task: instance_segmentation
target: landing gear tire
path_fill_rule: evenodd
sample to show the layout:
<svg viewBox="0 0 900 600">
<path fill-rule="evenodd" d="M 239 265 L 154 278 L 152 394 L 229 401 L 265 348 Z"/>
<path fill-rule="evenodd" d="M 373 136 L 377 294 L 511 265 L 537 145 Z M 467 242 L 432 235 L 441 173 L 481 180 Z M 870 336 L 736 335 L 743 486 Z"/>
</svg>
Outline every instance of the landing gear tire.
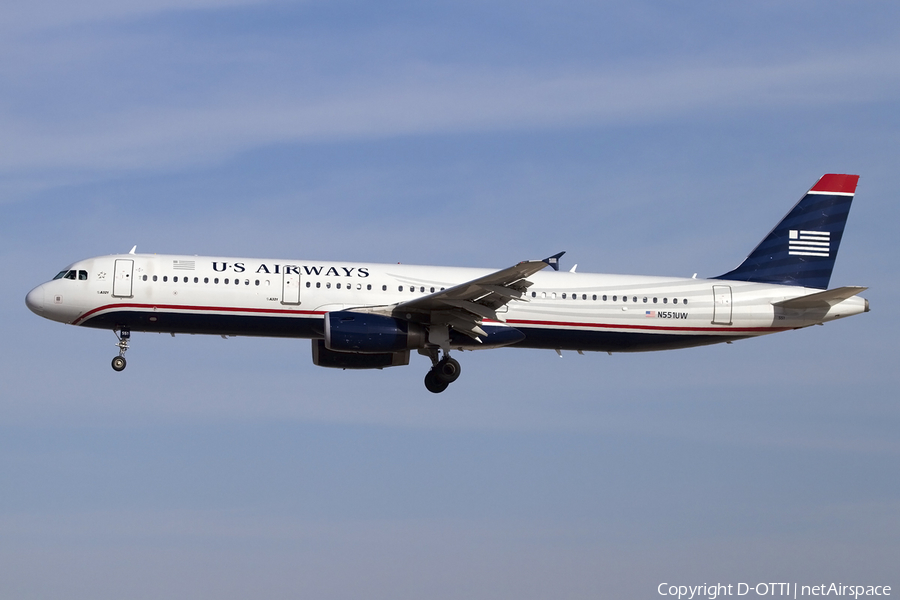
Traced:
<svg viewBox="0 0 900 600">
<path fill-rule="evenodd" d="M 444 382 L 439 380 L 434 369 L 428 371 L 424 380 L 426 389 L 435 394 L 443 392 L 449 386 L 449 382 Z"/>
<path fill-rule="evenodd" d="M 458 379 L 461 373 L 461 367 L 459 362 L 448 356 L 446 356 L 434 366 L 431 372 L 433 372 L 437 381 L 444 383 L 448 385 Z"/>
<path fill-rule="evenodd" d="M 116 372 L 120 372 L 125 369 L 127 363 L 124 357 L 125 352 L 128 350 L 130 337 L 130 330 L 123 328 L 117 333 L 114 329 L 114 332 L 118 340 L 116 345 L 119 349 L 119 355 L 113 358 L 111 362 L 111 366 Z"/>
</svg>

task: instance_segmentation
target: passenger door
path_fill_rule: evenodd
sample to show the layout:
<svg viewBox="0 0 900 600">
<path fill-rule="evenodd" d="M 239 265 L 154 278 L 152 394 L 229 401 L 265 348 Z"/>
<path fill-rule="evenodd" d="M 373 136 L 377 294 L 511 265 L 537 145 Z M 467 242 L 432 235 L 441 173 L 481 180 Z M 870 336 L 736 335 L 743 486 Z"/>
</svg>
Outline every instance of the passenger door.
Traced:
<svg viewBox="0 0 900 600">
<path fill-rule="evenodd" d="M 115 264 L 112 296 L 117 297 L 133 297 L 132 288 L 133 269 L 134 261 L 131 259 L 116 259 Z"/>
</svg>

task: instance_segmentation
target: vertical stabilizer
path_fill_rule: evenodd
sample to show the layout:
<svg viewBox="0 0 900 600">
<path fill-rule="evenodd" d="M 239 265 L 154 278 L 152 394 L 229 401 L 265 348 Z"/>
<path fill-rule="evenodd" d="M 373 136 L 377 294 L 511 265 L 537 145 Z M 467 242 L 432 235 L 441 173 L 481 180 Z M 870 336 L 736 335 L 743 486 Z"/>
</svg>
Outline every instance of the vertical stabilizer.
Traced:
<svg viewBox="0 0 900 600">
<path fill-rule="evenodd" d="M 825 174 L 820 179 L 740 265 L 735 269 L 714 279 L 719 279 L 802 286 L 806 287 L 824 289 L 828 286 L 859 176 L 842 174 Z"/>
</svg>

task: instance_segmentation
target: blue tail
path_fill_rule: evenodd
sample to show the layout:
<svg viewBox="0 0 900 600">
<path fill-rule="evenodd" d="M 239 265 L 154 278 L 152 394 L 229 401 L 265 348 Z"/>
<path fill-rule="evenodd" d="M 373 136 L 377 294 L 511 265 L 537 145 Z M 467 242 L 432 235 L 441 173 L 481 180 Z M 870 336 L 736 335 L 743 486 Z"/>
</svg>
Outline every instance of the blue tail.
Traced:
<svg viewBox="0 0 900 600">
<path fill-rule="evenodd" d="M 800 286 L 814 288 L 827 289 L 859 177 L 855 175 L 827 174 L 820 179 L 740 265 L 735 269 L 713 279 L 719 279 Z"/>
</svg>

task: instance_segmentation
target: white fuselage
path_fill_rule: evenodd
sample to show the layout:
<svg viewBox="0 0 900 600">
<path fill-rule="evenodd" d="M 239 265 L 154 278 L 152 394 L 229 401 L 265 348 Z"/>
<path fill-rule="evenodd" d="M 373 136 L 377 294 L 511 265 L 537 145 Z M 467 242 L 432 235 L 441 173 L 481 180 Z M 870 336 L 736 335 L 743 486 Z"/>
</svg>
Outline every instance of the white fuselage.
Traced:
<svg viewBox="0 0 900 600">
<path fill-rule="evenodd" d="M 275 259 L 254 259 L 165 255 L 124 254 L 86 259 L 67 267 L 68 275 L 40 285 L 28 294 L 27 305 L 39 315 L 64 323 L 115 330 L 311 338 L 322 338 L 324 315 L 329 312 L 389 306 L 439 291 L 491 273 L 491 269 Z M 525 339 L 515 344 L 523 347 L 615 352 L 669 349 L 728 341 L 813 325 L 867 311 L 867 301 L 855 295 L 825 308 L 785 309 L 772 304 L 821 291 L 802 287 L 723 280 L 559 272 L 546 270 L 533 274 L 524 300 L 514 300 L 497 311 L 501 322 L 484 321 L 492 325 L 514 327 L 525 334 Z"/>
</svg>

